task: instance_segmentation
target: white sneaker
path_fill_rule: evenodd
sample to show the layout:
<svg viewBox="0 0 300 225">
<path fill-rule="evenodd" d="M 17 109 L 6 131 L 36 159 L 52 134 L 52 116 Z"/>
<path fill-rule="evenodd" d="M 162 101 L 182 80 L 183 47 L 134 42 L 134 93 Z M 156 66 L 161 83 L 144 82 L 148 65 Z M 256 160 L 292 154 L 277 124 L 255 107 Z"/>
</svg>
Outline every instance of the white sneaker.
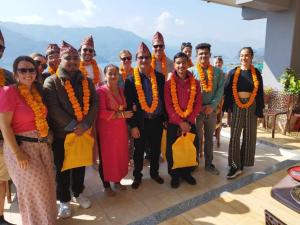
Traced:
<svg viewBox="0 0 300 225">
<path fill-rule="evenodd" d="M 81 194 L 80 193 L 79 197 L 73 197 L 73 201 L 76 203 L 78 203 L 82 208 L 87 209 L 87 208 L 91 207 L 91 201 L 86 197 L 85 197 Z"/>
<path fill-rule="evenodd" d="M 60 202 L 58 214 L 58 217 L 63 218 L 67 218 L 71 216 L 71 209 L 70 202 Z"/>
</svg>

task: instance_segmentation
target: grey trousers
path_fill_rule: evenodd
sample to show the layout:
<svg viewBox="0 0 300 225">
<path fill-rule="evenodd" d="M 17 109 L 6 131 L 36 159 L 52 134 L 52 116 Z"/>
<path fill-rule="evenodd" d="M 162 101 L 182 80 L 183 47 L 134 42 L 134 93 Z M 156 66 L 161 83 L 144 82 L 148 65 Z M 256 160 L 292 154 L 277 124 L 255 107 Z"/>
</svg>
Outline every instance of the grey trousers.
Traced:
<svg viewBox="0 0 300 225">
<path fill-rule="evenodd" d="M 231 134 L 229 146 L 228 157 L 228 162 L 229 166 L 240 170 L 244 166 L 254 166 L 254 159 L 256 146 L 257 126 L 257 117 L 255 114 L 255 103 L 246 109 L 240 109 L 235 103 L 233 107 L 231 130 Z M 242 144 L 240 147 L 240 137 L 243 130 L 243 135 Z M 242 103 L 248 101 L 248 99 L 241 99 Z"/>
<path fill-rule="evenodd" d="M 212 113 L 206 116 L 203 112 L 201 112 L 196 119 L 196 126 L 197 132 L 199 139 L 199 146 L 202 146 L 203 136 L 204 134 L 204 151 L 205 163 L 205 167 L 207 167 L 211 165 L 213 160 L 213 138 L 216 125 L 217 117 L 217 116 L 216 112 L 212 112 Z"/>
</svg>

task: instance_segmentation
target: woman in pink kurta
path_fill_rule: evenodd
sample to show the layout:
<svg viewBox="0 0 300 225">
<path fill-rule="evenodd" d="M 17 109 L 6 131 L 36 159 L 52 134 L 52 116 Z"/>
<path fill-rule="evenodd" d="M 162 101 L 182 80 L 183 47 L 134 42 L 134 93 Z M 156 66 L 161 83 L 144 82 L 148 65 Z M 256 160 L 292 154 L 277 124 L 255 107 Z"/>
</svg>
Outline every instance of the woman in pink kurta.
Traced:
<svg viewBox="0 0 300 225">
<path fill-rule="evenodd" d="M 111 64 L 105 67 L 104 71 L 107 82 L 108 83 L 98 88 L 97 92 L 99 101 L 99 108 L 96 126 L 98 133 L 98 140 L 100 144 L 100 165 L 100 174 L 106 191 L 112 193 L 109 182 L 115 182 L 117 187 L 119 187 L 123 189 L 119 182 L 128 174 L 128 163 L 129 159 L 128 152 L 128 136 L 126 118 L 130 118 L 132 115 L 132 111 L 125 111 L 126 107 L 126 101 L 122 89 L 118 87 L 119 71 L 117 66 Z"/>
</svg>

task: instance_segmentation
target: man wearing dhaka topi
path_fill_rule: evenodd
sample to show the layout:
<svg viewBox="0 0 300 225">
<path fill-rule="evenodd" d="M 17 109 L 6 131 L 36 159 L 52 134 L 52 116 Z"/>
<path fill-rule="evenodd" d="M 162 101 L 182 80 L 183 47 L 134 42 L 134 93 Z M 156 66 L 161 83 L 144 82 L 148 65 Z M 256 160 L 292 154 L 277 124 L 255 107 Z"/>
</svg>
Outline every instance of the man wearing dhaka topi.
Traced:
<svg viewBox="0 0 300 225">
<path fill-rule="evenodd" d="M 157 71 L 161 73 L 165 76 L 165 79 L 167 79 L 168 74 L 173 71 L 174 67 L 174 65 L 171 59 L 168 58 L 165 53 L 165 46 L 164 39 L 161 33 L 157 31 L 153 37 L 152 42 L 153 51 L 152 54 L 151 66 Z"/>
<path fill-rule="evenodd" d="M 165 119 L 164 96 L 164 86 L 165 80 L 162 74 L 154 70 L 151 66 L 151 54 L 147 46 L 143 43 L 141 43 L 136 54 L 137 66 L 134 70 L 134 74 L 126 79 L 125 84 L 125 95 L 127 103 L 127 110 L 130 110 L 134 112 L 134 116 L 127 120 L 131 130 L 131 135 L 134 139 L 134 145 L 135 149 L 133 158 L 134 160 L 134 169 L 133 173 L 134 179 L 132 186 L 133 189 L 137 189 L 140 185 L 142 181 L 142 174 L 144 154 L 147 142 L 147 147 L 150 149 L 150 175 L 153 180 L 160 184 L 164 183 L 164 181 L 159 175 L 159 165 L 160 149 L 163 126 Z"/>
<path fill-rule="evenodd" d="M 81 208 L 89 208 L 91 205 L 91 201 L 82 195 L 84 185 L 85 167 L 79 167 L 62 171 L 61 172 L 65 156 L 65 150 L 64 146 L 67 133 L 73 132 L 78 136 L 82 136 L 93 124 L 96 118 L 98 103 L 94 84 L 92 80 L 81 73 L 79 69 L 80 60 L 78 52 L 74 47 L 63 41 L 60 51 L 60 57 L 61 61 L 57 72 L 57 76 L 50 76 L 45 80 L 44 85 L 46 103 L 49 113 L 49 124 L 54 134 L 54 140 L 52 146 L 56 170 L 57 194 L 57 198 L 60 202 L 58 216 L 62 218 L 66 218 L 71 216 L 71 205 L 70 207 L 71 196 L 70 189 L 73 195 L 72 201 L 80 204 Z"/>
<path fill-rule="evenodd" d="M 101 85 L 104 84 L 104 76 L 100 67 L 97 63 L 97 61 L 93 58 L 96 56 L 96 52 L 94 46 L 94 41 L 92 35 L 91 35 L 83 39 L 80 47 L 79 52 L 81 59 L 79 68 L 83 76 L 91 78 L 93 81 L 95 86 Z"/>
</svg>

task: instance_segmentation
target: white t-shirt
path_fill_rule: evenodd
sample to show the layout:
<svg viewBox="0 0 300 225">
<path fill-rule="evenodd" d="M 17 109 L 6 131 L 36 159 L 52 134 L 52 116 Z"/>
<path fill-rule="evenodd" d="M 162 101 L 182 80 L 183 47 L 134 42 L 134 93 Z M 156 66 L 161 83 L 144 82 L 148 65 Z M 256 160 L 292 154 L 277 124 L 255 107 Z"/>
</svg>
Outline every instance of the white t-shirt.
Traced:
<svg viewBox="0 0 300 225">
<path fill-rule="evenodd" d="M 94 79 L 93 67 L 92 65 L 89 65 L 85 66 L 85 67 L 88 74 L 88 77 L 92 79 Z M 100 78 L 100 84 L 103 84 L 105 80 L 105 78 L 101 68 L 99 64 L 98 63 L 98 67 L 100 72 L 99 80 Z"/>
</svg>

